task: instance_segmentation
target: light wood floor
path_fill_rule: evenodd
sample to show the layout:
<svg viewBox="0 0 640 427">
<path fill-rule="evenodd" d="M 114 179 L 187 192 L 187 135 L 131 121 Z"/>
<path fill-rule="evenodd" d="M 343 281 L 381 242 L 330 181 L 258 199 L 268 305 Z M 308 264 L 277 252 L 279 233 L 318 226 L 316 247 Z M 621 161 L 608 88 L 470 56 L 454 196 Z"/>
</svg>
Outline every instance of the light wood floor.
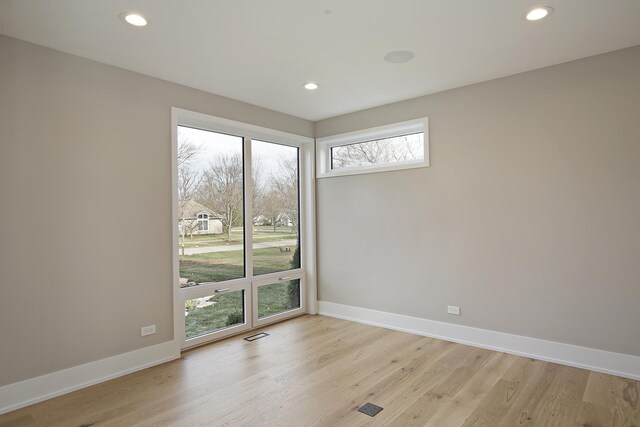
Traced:
<svg viewBox="0 0 640 427">
<path fill-rule="evenodd" d="M 271 336 L 251 343 L 235 337 L 185 353 L 183 359 L 132 374 L 0 416 L 0 426 L 148 426 L 362 426 L 366 425 L 421 426 L 640 426 L 640 382 L 597 373 L 321 316 L 303 316 L 264 328 Z M 355 412 L 357 408 L 368 401 L 385 408 L 374 418 Z"/>
</svg>

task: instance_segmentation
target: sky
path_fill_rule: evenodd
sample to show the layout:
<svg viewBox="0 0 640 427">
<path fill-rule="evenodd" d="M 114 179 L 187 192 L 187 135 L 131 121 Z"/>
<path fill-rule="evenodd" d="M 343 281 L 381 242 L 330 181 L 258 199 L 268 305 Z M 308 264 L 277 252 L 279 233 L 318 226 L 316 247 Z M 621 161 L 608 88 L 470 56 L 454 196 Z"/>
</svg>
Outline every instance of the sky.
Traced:
<svg viewBox="0 0 640 427">
<path fill-rule="evenodd" d="M 234 154 L 242 154 L 243 146 L 243 141 L 242 137 L 223 134 L 210 131 L 178 126 L 178 145 L 187 141 L 201 148 L 200 152 L 192 164 L 203 170 L 207 169 L 211 161 L 221 154 L 233 155 Z M 252 140 L 252 157 L 254 165 L 259 164 L 261 169 L 261 173 L 265 178 L 278 172 L 281 159 L 295 159 L 297 154 L 297 148 L 258 140 Z"/>
</svg>

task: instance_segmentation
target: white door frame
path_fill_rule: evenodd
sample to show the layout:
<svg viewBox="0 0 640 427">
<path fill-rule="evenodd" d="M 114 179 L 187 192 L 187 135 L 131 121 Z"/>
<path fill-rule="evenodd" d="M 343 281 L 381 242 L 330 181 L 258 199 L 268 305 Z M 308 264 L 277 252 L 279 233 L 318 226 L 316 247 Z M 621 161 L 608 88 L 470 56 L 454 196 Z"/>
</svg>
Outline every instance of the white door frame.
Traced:
<svg viewBox="0 0 640 427">
<path fill-rule="evenodd" d="M 315 154 L 314 139 L 253 125 L 173 107 L 171 111 L 172 141 L 172 232 L 173 276 L 172 284 L 174 319 L 174 341 L 183 349 L 198 345 L 304 313 L 317 314 L 315 231 Z M 251 182 L 251 139 L 257 139 L 292 146 L 299 148 L 300 227 L 299 234 L 301 245 L 301 268 L 283 272 L 253 276 L 252 229 L 253 225 L 251 185 L 245 185 L 244 232 L 245 236 L 245 278 L 181 289 L 179 285 L 178 225 L 177 127 L 181 125 L 244 137 L 244 162 L 245 183 Z M 245 314 L 253 313 L 252 317 L 246 317 L 246 324 L 225 329 L 208 335 L 215 335 L 214 339 L 206 335 L 185 341 L 184 318 L 184 301 L 208 292 L 212 293 L 219 288 L 231 288 L 245 289 Z M 276 283 L 283 277 L 300 279 L 301 308 L 260 319 L 257 318 L 257 288 L 270 283 Z"/>
</svg>

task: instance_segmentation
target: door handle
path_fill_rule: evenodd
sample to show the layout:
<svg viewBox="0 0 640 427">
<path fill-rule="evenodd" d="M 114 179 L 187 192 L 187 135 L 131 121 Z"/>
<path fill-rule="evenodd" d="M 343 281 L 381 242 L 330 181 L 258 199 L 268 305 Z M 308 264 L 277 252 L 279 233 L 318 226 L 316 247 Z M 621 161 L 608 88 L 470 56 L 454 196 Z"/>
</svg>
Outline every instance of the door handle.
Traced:
<svg viewBox="0 0 640 427">
<path fill-rule="evenodd" d="M 214 290 L 214 293 L 222 293 L 232 290 L 229 288 L 224 288 L 222 289 L 218 289 Z"/>
</svg>

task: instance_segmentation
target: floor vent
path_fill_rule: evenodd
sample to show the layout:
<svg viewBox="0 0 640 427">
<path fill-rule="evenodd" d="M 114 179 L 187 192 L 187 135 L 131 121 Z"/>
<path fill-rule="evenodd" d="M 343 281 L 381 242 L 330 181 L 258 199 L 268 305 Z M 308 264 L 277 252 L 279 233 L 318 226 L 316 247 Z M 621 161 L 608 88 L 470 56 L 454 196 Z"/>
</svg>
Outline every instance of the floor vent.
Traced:
<svg viewBox="0 0 640 427">
<path fill-rule="evenodd" d="M 361 406 L 358 410 L 358 411 L 371 417 L 373 417 L 383 410 L 383 408 L 374 404 L 370 403 L 366 403 L 365 405 Z"/>
<path fill-rule="evenodd" d="M 263 332 L 249 336 L 243 339 L 250 342 L 253 341 L 269 336 L 269 334 Z"/>
</svg>

